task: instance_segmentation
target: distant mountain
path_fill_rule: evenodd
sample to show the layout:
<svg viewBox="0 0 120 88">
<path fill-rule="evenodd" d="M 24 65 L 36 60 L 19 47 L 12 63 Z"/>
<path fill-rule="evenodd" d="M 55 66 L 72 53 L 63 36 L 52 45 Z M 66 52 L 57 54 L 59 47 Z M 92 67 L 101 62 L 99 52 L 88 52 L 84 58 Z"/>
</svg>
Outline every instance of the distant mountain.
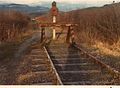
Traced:
<svg viewBox="0 0 120 88">
<path fill-rule="evenodd" d="M 87 20 L 87 16 L 88 18 L 91 17 L 90 19 L 93 20 L 94 16 L 100 15 L 101 17 L 102 15 L 102 11 L 106 10 L 104 11 L 108 12 L 106 11 L 110 12 L 108 11 L 113 11 L 114 14 L 114 10 L 115 11 L 120 14 L 119 9 L 120 11 L 120 3 L 116 3 L 114 4 L 107 4 L 101 7 L 90 7 L 82 9 L 73 10 L 66 12 L 60 12 L 57 18 L 58 23 L 70 23 L 71 21 L 71 23 L 75 22 L 79 21 L 78 22 L 82 19 L 84 19 L 82 17 Z M 36 17 L 35 19 L 38 21 L 45 23 L 49 23 L 52 22 L 51 18 L 52 17 L 48 14 L 45 15 Z"/>
<path fill-rule="evenodd" d="M 69 3 L 69 0 L 67 4 L 67 2 L 63 3 L 65 2 L 57 2 L 57 7 L 58 7 L 60 11 L 65 11 L 66 12 L 74 10 L 87 8 L 92 7 L 100 7 L 104 5 L 106 3 L 102 3 L 102 2 L 97 4 L 87 3 L 89 2 L 84 3 L 86 2 L 83 2 L 79 3 L 81 2 L 75 3 Z M 51 8 L 51 4 L 52 2 L 47 1 L 49 2 L 45 1 L 47 2 L 43 1 L 44 2 L 41 1 L 37 3 L 34 3 L 30 4 L 34 6 L 38 5 L 43 6 L 48 6 L 46 7 Z M 108 2 L 107 4 L 109 4 Z"/>
<path fill-rule="evenodd" d="M 31 14 L 41 14 L 46 13 L 50 10 L 49 9 L 48 7 L 38 6 L 31 6 L 24 4 L 17 4 L 11 3 L 13 4 L 0 4 L 0 10 L 14 10 L 26 13 Z"/>
<path fill-rule="evenodd" d="M 85 4 L 81 3 L 68 3 L 58 2 L 57 4 L 57 8 L 58 7 L 60 11 L 69 11 L 78 9 L 85 8 L 87 6 Z M 30 5 L 37 6 L 35 5 L 48 6 L 46 7 L 51 8 L 51 3 L 53 2 L 41 2 L 41 1 L 36 4 L 36 3 Z"/>
</svg>

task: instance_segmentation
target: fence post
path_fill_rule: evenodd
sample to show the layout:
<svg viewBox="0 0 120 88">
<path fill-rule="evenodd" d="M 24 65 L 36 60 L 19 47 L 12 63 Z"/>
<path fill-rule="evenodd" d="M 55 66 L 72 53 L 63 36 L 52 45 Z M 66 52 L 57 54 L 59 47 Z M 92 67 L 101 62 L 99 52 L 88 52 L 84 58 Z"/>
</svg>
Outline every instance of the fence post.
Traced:
<svg viewBox="0 0 120 88">
<path fill-rule="evenodd" d="M 53 28 L 53 40 L 57 39 L 56 38 L 56 31 L 54 27 Z"/>
<path fill-rule="evenodd" d="M 74 39 L 75 40 L 74 28 L 72 26 L 71 28 L 71 43 L 74 44 L 75 43 Z"/>
<path fill-rule="evenodd" d="M 75 38 L 73 26 L 69 25 L 71 26 L 68 26 L 68 31 L 67 35 L 66 42 L 69 43 L 73 44 L 75 42 L 74 39 Z"/>
<path fill-rule="evenodd" d="M 41 41 L 42 43 L 45 38 L 45 27 L 42 27 L 41 30 Z"/>
<path fill-rule="evenodd" d="M 68 43 L 70 43 L 70 39 L 71 33 L 71 26 L 68 26 L 68 31 L 66 41 Z"/>
</svg>

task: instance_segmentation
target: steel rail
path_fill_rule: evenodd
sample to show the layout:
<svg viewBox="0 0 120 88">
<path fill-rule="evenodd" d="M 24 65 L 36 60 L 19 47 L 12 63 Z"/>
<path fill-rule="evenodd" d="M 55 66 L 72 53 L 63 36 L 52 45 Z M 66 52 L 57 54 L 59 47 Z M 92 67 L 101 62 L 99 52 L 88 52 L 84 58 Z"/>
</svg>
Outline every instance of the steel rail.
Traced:
<svg viewBox="0 0 120 88">
<path fill-rule="evenodd" d="M 63 85 L 63 84 L 60 77 L 59 76 L 59 75 L 53 63 L 47 50 L 45 46 L 44 45 L 44 49 L 46 53 L 52 67 L 52 69 L 56 75 L 57 79 L 57 84 L 59 85 Z"/>
<path fill-rule="evenodd" d="M 94 56 L 89 53 L 83 49 L 81 48 L 76 44 L 73 45 L 73 46 L 84 53 L 89 57 L 90 57 L 90 59 L 94 61 L 96 63 L 100 64 L 102 67 L 107 68 L 110 73 L 113 74 L 115 79 L 120 79 L 120 72 L 106 64 L 102 61 L 98 59 L 96 59 L 98 58 Z"/>
</svg>

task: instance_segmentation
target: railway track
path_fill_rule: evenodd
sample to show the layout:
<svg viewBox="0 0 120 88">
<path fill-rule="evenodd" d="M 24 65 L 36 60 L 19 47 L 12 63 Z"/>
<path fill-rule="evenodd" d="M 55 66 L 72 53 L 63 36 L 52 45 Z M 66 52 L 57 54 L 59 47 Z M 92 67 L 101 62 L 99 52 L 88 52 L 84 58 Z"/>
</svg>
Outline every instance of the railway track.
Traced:
<svg viewBox="0 0 120 88">
<path fill-rule="evenodd" d="M 76 47 L 75 46 L 63 43 L 50 43 L 43 47 L 35 48 L 28 54 L 26 58 L 28 58 L 32 61 L 30 61 L 31 71 L 31 76 L 29 77 L 24 81 L 21 81 L 23 82 L 18 84 L 22 84 L 39 85 L 112 85 L 116 84 L 116 81 L 113 79 L 115 78 L 114 76 L 110 71 L 106 66 L 102 66 L 101 63 L 100 63 L 94 59 L 91 59 L 92 56 L 87 55 L 86 53 Z M 113 74 L 114 73 L 115 72 L 111 70 Z M 102 64 L 106 65 L 103 63 L 102 63 Z"/>
<path fill-rule="evenodd" d="M 117 72 L 113 70 L 110 70 L 110 66 L 108 69 L 108 66 L 105 64 L 99 61 L 96 60 L 98 59 L 90 59 L 93 58 L 93 57 L 87 54 L 81 50 L 74 46 L 66 44 L 62 44 L 58 43 L 60 44 L 51 44 L 46 46 L 46 50 L 47 50 L 50 57 L 58 74 L 61 81 L 64 85 L 109 85 L 116 84 L 115 80 L 113 79 L 115 78 L 113 74 L 114 73 L 116 72 L 117 75 Z M 112 71 L 112 75 L 111 73 L 110 71 Z M 119 76 L 119 73 L 118 74 Z"/>
<path fill-rule="evenodd" d="M 38 47 L 33 49 L 32 50 L 32 51 L 23 58 L 29 59 L 27 62 L 29 66 L 28 67 L 27 69 L 31 70 L 25 74 L 21 74 L 23 75 L 19 78 L 23 79 L 25 79 L 20 81 L 16 84 L 29 85 L 59 85 L 63 83 L 58 79 L 60 79 L 57 73 L 51 60 L 45 48 L 43 47 Z"/>
</svg>

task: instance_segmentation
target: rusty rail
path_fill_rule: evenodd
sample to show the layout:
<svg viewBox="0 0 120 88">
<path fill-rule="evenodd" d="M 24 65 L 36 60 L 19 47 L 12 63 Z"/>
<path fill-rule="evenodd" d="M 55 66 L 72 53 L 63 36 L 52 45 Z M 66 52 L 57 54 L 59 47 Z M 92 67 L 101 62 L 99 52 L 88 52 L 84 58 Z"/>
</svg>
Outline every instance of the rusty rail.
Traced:
<svg viewBox="0 0 120 88">
<path fill-rule="evenodd" d="M 54 72 L 57 79 L 56 81 L 55 79 L 56 84 L 60 85 L 64 85 L 63 84 L 60 77 L 59 76 L 55 67 L 53 63 L 47 50 L 45 46 L 44 49 L 46 53 L 52 67 L 52 72 Z"/>
<path fill-rule="evenodd" d="M 96 57 L 92 55 L 78 46 L 77 44 L 72 45 L 84 53 L 89 57 L 92 59 L 90 60 L 92 60 L 97 64 L 101 65 L 103 68 L 107 68 L 110 73 L 114 76 L 114 79 L 120 79 L 120 72 L 111 67 L 100 60 Z"/>
</svg>

